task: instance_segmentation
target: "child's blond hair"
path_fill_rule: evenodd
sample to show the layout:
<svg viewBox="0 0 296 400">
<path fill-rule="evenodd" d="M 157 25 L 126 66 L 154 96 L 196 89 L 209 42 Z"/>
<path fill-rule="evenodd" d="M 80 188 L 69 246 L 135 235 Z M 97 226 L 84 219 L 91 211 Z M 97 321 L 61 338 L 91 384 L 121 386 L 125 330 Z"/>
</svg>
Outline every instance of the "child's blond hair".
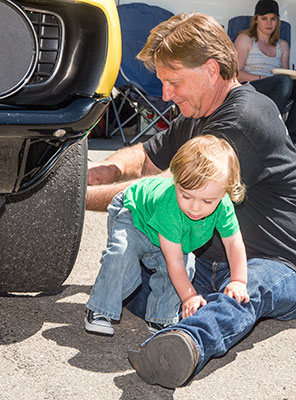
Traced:
<svg viewBox="0 0 296 400">
<path fill-rule="evenodd" d="M 170 169 L 174 177 L 174 183 L 179 185 L 186 190 L 192 190 L 203 187 L 209 180 L 217 181 L 223 186 L 233 202 L 240 203 L 244 198 L 246 189 L 244 185 L 241 181 L 240 168 L 239 162 L 236 153 L 230 144 L 225 140 L 212 135 L 200 135 L 186 142 L 178 151 L 170 162 Z"/>
</svg>

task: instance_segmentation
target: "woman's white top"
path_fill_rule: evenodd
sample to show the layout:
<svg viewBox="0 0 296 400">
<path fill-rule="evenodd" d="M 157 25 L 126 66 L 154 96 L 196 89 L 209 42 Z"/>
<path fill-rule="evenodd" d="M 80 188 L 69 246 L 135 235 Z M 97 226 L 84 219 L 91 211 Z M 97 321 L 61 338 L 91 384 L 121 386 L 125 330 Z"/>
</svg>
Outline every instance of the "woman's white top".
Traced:
<svg viewBox="0 0 296 400">
<path fill-rule="evenodd" d="M 259 48 L 258 43 L 253 38 L 253 44 L 252 48 L 249 52 L 245 63 L 244 70 L 246 72 L 258 75 L 273 76 L 271 69 L 276 68 L 281 68 L 282 66 L 281 62 L 282 50 L 280 46 L 280 42 L 277 43 L 276 48 L 276 56 L 272 57 L 266 56 Z"/>
</svg>

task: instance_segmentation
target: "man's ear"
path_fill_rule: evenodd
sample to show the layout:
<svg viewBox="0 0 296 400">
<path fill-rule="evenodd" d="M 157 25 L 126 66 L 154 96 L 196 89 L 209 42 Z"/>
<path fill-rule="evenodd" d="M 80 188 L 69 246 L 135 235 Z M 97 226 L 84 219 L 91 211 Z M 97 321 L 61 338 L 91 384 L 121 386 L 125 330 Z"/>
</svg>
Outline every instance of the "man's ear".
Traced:
<svg viewBox="0 0 296 400">
<path fill-rule="evenodd" d="M 211 58 L 210 59 L 206 61 L 205 65 L 207 69 L 210 79 L 213 85 L 215 85 L 219 76 L 220 76 L 220 67 L 218 63 L 215 59 Z"/>
</svg>

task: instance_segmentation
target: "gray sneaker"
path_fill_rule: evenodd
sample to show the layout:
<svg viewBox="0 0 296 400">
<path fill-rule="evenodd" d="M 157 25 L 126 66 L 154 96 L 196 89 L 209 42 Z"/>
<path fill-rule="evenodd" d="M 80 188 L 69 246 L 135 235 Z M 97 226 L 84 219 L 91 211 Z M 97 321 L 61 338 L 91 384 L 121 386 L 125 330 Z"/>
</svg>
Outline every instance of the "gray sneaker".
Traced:
<svg viewBox="0 0 296 400">
<path fill-rule="evenodd" d="M 86 312 L 86 316 L 84 321 L 85 323 L 85 329 L 88 333 L 92 333 L 100 335 L 111 336 L 115 335 L 114 334 L 114 329 L 111 322 L 111 319 L 107 317 L 96 312 L 90 311 L 92 310 L 87 310 Z"/>
</svg>

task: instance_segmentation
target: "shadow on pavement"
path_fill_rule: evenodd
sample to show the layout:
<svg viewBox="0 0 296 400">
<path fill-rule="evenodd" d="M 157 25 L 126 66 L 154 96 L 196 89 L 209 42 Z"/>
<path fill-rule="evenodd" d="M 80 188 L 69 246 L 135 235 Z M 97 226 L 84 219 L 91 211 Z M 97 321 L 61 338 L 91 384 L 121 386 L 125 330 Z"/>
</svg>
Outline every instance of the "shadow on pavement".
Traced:
<svg viewBox="0 0 296 400">
<path fill-rule="evenodd" d="M 123 392 L 119 400 L 144 399 L 146 400 L 149 399 L 173 400 L 174 390 L 170 389 L 166 389 L 159 386 L 152 386 L 144 383 L 135 373 L 131 373 L 114 378 L 115 385 Z"/>
<path fill-rule="evenodd" d="M 280 321 L 269 319 L 259 321 L 253 329 L 244 339 L 231 349 L 230 349 L 228 353 L 222 357 L 210 360 L 200 373 L 193 380 L 201 380 L 205 378 L 209 375 L 221 368 L 234 361 L 239 353 L 248 350 L 252 349 L 256 344 L 274 336 L 283 331 L 290 329 L 296 329 L 296 320 L 288 321 Z"/>
<path fill-rule="evenodd" d="M 85 332 L 83 323 L 85 312 L 83 303 L 67 302 L 66 298 L 74 295 L 83 294 L 89 295 L 91 286 L 81 285 L 65 285 L 62 292 L 52 295 L 16 295 L 0 296 L 0 345 L 6 345 L 22 341 L 36 334 L 46 322 L 61 324 L 63 325 L 45 330 L 41 333 L 45 339 L 54 341 L 59 346 L 74 348 L 79 352 L 68 361 L 70 365 L 83 370 L 104 373 L 126 372 L 132 369 L 127 358 L 127 350 L 134 349 L 149 337 L 145 322 L 124 309 L 120 324 L 115 325 L 115 334 L 112 338 L 94 335 L 90 335 Z M 200 380 L 222 367 L 232 362 L 240 352 L 253 348 L 254 344 L 265 340 L 287 329 L 296 329 L 296 320 L 284 322 L 272 320 L 266 320 L 260 322 L 246 338 L 232 349 L 224 356 L 218 359 L 212 359 L 195 379 Z M 124 391 L 121 399 L 125 400 L 134 398 L 129 391 L 141 391 L 144 399 L 143 383 L 134 372 L 114 378 L 115 384 Z M 161 392 L 158 398 L 167 399 L 172 399 L 172 390 L 148 385 L 144 385 L 148 391 L 154 390 L 156 394 Z"/>
</svg>

